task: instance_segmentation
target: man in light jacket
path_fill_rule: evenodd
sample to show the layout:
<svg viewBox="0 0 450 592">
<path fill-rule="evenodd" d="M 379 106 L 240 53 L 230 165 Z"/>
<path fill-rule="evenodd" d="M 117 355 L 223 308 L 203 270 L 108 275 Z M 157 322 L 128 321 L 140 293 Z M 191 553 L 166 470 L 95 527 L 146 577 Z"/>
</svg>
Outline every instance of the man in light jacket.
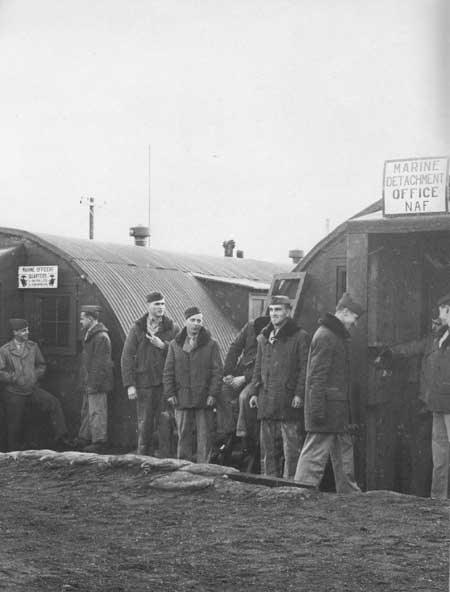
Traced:
<svg viewBox="0 0 450 592">
<path fill-rule="evenodd" d="M 350 354 L 349 350 L 350 330 L 356 323 L 363 311 L 362 307 L 352 299 L 349 293 L 345 293 L 337 304 L 335 315 L 328 313 L 319 322 L 319 327 L 314 334 L 309 351 L 306 385 L 305 410 L 305 427 L 307 434 L 295 475 L 295 481 L 311 486 L 319 487 L 329 457 L 331 456 L 337 493 L 360 492 L 353 475 L 353 443 L 349 432 L 350 414 Z"/>
<path fill-rule="evenodd" d="M 203 325 L 203 315 L 198 307 L 192 306 L 185 311 L 185 327 L 169 345 L 163 379 L 165 398 L 174 408 L 178 434 L 178 442 L 177 457 L 181 459 L 194 460 L 193 445 L 193 435 L 195 430 L 197 447 L 196 460 L 200 463 L 207 463 L 210 459 L 212 447 L 213 411 L 221 384 L 222 372 L 222 363 L 218 344 Z"/>
</svg>

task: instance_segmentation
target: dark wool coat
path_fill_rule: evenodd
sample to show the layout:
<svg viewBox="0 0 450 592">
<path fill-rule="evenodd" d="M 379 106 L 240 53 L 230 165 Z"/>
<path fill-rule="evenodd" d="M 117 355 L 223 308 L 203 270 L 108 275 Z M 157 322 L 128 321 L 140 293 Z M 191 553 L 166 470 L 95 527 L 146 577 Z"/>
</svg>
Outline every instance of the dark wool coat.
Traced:
<svg viewBox="0 0 450 592">
<path fill-rule="evenodd" d="M 217 397 L 220 392 L 222 375 L 222 363 L 218 343 L 212 339 L 208 331 L 202 327 L 198 335 L 196 347 L 189 353 L 182 349 L 188 332 L 185 327 L 170 344 L 164 369 L 163 381 L 165 398 L 177 397 L 178 407 L 182 409 L 191 408 L 206 408 L 206 401 L 208 396 Z"/>
<path fill-rule="evenodd" d="M 163 380 L 163 374 L 164 366 L 169 344 L 178 334 L 179 329 L 169 317 L 163 316 L 161 325 L 156 335 L 160 339 L 165 343 L 165 348 L 161 349 L 151 344 L 147 336 L 147 325 L 148 313 L 135 322 L 126 339 L 122 353 L 121 360 L 122 379 L 125 387 L 134 386 L 137 388 L 147 388 L 161 385 Z"/>
<path fill-rule="evenodd" d="M 257 340 L 258 344 L 257 354 L 252 383 L 252 394 L 258 396 L 258 419 L 293 421 L 302 421 L 303 408 L 292 408 L 292 399 L 297 395 L 304 401 L 305 382 L 309 340 L 308 334 L 302 329 L 296 325 L 292 319 L 288 319 L 278 333 L 273 344 L 269 343 L 269 336 L 274 327 L 271 323 L 263 329 Z"/>
<path fill-rule="evenodd" d="M 270 317 L 266 316 L 262 316 L 248 322 L 240 331 L 230 346 L 224 364 L 224 376 L 232 375 L 235 376 L 245 376 L 246 383 L 251 383 L 257 351 L 257 338 L 263 328 L 270 323 Z"/>
<path fill-rule="evenodd" d="M 105 393 L 113 390 L 113 365 L 111 357 L 111 343 L 107 328 L 101 323 L 97 323 L 85 336 L 83 343 L 83 350 L 81 356 L 80 379 L 80 385 L 82 389 L 87 389 L 88 393 Z"/>
<path fill-rule="evenodd" d="M 338 318 L 328 313 L 319 322 L 319 326 L 312 339 L 309 355 L 306 383 L 305 414 L 305 429 L 309 432 L 326 432 L 337 433 L 347 431 L 350 418 L 350 369 L 349 346 L 350 335 Z"/>
<path fill-rule="evenodd" d="M 14 340 L 13 340 L 0 347 L 0 382 L 5 383 L 8 392 L 20 395 L 30 395 L 36 385 L 38 380 L 45 372 L 46 367 L 44 359 L 38 346 L 35 342 L 28 340 L 24 343 L 21 353 L 17 349 Z"/>
</svg>

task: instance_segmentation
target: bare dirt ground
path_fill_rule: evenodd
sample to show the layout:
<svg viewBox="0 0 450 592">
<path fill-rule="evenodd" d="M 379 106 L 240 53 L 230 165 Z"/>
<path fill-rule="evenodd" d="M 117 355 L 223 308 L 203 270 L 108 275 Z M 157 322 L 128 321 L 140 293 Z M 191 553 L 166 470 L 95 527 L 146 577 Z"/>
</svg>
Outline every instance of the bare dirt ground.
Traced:
<svg viewBox="0 0 450 592">
<path fill-rule="evenodd" d="M 348 496 L 320 493 L 304 499 L 259 486 L 245 485 L 222 479 L 213 487 L 194 493 L 159 491 L 149 488 L 148 476 L 134 469 L 91 466 L 73 467 L 50 466 L 35 460 L 0 465 L 0 590 L 9 592 L 98 591 L 118 592 L 129 591 L 273 591 L 304 590 L 309 592 L 408 591 L 441 592 L 448 589 L 448 506 L 441 502 L 384 492 Z"/>
</svg>

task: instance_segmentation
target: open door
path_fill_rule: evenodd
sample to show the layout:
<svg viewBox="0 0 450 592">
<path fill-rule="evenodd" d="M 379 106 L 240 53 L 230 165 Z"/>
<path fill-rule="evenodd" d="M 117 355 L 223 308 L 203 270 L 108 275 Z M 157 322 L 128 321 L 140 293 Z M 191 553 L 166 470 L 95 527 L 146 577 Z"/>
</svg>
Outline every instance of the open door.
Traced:
<svg viewBox="0 0 450 592">
<path fill-rule="evenodd" d="M 292 308 L 292 316 L 295 317 L 299 314 L 299 307 L 306 277 L 306 272 L 289 272 L 289 273 L 274 274 L 267 298 L 267 302 L 269 302 L 273 296 L 280 295 L 289 297 Z"/>
</svg>

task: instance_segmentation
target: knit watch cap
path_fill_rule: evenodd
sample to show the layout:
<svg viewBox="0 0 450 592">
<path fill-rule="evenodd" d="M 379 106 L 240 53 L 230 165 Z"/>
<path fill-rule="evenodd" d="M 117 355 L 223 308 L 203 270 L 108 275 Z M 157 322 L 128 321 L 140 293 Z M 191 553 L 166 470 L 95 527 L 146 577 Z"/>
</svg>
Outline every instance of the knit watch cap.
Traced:
<svg viewBox="0 0 450 592">
<path fill-rule="evenodd" d="M 201 312 L 199 308 L 195 306 L 191 307 L 189 307 L 184 313 L 185 319 L 187 319 L 195 315 L 200 314 L 201 314 Z"/>
<path fill-rule="evenodd" d="M 9 318 L 9 323 L 12 330 L 13 331 L 18 331 L 24 329 L 28 327 L 28 322 L 26 319 L 16 318 L 11 318 L 10 320 Z"/>
<path fill-rule="evenodd" d="M 150 293 L 146 296 L 147 303 L 150 303 L 164 300 L 164 297 L 162 293 L 155 291 Z"/>
<path fill-rule="evenodd" d="M 355 314 L 361 316 L 364 312 L 363 307 L 353 299 L 349 292 L 345 292 L 337 304 L 337 310 L 341 309 L 346 308 Z"/>
</svg>

